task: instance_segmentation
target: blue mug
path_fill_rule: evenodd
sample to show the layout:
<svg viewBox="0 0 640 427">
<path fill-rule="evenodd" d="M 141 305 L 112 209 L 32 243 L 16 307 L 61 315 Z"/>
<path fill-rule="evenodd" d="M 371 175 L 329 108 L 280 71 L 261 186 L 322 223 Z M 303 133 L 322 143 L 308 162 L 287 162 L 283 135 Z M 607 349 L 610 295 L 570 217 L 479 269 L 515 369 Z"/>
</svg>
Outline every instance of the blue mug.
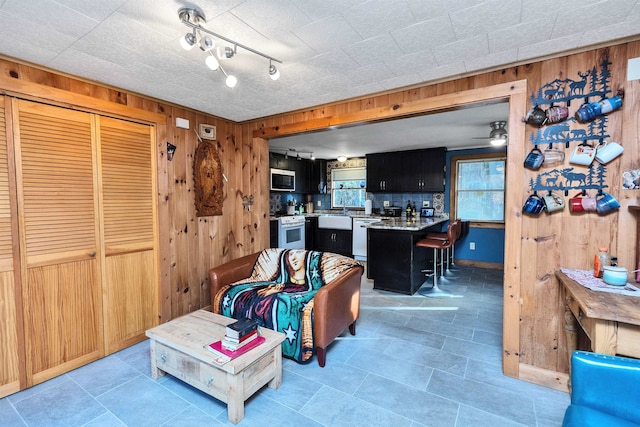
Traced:
<svg viewBox="0 0 640 427">
<path fill-rule="evenodd" d="M 544 202 L 541 197 L 534 193 L 528 197 L 524 204 L 522 209 L 523 213 L 534 215 L 539 215 L 542 211 L 544 207 Z"/>
<path fill-rule="evenodd" d="M 620 208 L 620 204 L 613 196 L 608 193 L 604 192 L 599 192 L 596 196 L 596 209 L 599 214 L 606 214 L 612 211 L 616 210 Z"/>
<path fill-rule="evenodd" d="M 541 150 L 536 147 L 534 147 L 527 155 L 524 161 L 524 166 L 530 169 L 535 170 L 539 169 L 543 163 L 544 159 L 544 155 Z"/>
</svg>

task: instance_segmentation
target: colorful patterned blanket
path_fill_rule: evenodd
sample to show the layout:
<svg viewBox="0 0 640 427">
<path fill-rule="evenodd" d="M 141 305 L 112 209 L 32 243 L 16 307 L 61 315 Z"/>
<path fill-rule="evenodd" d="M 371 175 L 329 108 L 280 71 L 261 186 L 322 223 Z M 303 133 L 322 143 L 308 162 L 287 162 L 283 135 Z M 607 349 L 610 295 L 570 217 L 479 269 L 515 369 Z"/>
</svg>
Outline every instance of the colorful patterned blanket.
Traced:
<svg viewBox="0 0 640 427">
<path fill-rule="evenodd" d="M 313 354 L 313 297 L 322 286 L 331 282 L 343 272 L 360 264 L 351 258 L 331 253 L 302 250 L 289 250 L 273 248 L 263 250 L 256 261 L 251 276 L 222 288 L 214 298 L 214 311 L 231 318 L 247 317 L 257 320 L 261 326 L 282 332 L 287 336 L 282 345 L 283 355 L 299 362 L 307 361 Z"/>
</svg>

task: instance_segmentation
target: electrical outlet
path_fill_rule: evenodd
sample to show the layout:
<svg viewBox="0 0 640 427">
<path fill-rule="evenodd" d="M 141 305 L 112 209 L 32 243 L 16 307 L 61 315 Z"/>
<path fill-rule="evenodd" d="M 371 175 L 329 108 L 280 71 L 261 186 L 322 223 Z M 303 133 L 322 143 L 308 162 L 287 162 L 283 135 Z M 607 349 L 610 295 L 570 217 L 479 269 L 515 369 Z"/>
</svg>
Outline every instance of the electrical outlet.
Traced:
<svg viewBox="0 0 640 427">
<path fill-rule="evenodd" d="M 383 207 L 388 207 L 390 206 L 390 202 L 385 200 L 384 202 L 383 200 Z"/>
<path fill-rule="evenodd" d="M 470 242 L 469 244 L 469 248 L 470 250 L 474 250 L 476 249 L 475 242 Z"/>
<path fill-rule="evenodd" d="M 422 202 L 422 207 L 428 207 L 426 208 L 430 207 L 430 201 L 426 200 Z"/>
<path fill-rule="evenodd" d="M 320 207 L 321 207 L 321 200 L 318 200 L 317 202 L 317 206 Z"/>
</svg>

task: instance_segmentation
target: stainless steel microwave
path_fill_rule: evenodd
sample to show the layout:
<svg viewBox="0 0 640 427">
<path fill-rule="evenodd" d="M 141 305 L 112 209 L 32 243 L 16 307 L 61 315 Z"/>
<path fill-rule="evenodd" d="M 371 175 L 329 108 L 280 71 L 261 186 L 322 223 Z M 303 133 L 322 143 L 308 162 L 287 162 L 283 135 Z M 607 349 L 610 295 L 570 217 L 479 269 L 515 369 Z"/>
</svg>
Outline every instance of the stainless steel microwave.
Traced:
<svg viewBox="0 0 640 427">
<path fill-rule="evenodd" d="M 295 171 L 271 168 L 270 171 L 270 189 L 273 191 L 295 191 Z"/>
</svg>

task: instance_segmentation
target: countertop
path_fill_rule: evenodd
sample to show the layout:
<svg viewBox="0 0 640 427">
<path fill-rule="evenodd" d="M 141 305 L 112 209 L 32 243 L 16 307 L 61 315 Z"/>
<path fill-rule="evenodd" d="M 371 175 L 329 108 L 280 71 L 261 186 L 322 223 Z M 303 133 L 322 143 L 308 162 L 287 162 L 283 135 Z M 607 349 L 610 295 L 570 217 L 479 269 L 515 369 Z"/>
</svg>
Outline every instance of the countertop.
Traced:
<svg viewBox="0 0 640 427">
<path fill-rule="evenodd" d="M 408 220 L 404 217 L 390 217 L 377 214 L 369 215 L 359 212 L 347 212 L 347 216 L 354 218 L 373 218 L 380 219 L 380 221 L 362 225 L 366 228 L 405 231 L 420 231 L 433 226 L 440 224 L 449 220 L 449 214 L 441 214 L 431 218 L 419 217 L 414 220 Z M 316 217 L 324 215 L 345 215 L 340 211 L 321 211 L 317 212 L 299 214 L 297 215 L 308 217 Z M 277 217 L 271 215 L 270 220 L 277 220 Z"/>
<path fill-rule="evenodd" d="M 364 225 L 367 228 L 373 229 L 405 231 L 420 231 L 433 226 L 440 224 L 449 220 L 448 214 L 430 218 L 418 218 L 415 220 L 407 220 L 401 217 L 395 218 L 385 218 L 380 221 Z"/>
</svg>

